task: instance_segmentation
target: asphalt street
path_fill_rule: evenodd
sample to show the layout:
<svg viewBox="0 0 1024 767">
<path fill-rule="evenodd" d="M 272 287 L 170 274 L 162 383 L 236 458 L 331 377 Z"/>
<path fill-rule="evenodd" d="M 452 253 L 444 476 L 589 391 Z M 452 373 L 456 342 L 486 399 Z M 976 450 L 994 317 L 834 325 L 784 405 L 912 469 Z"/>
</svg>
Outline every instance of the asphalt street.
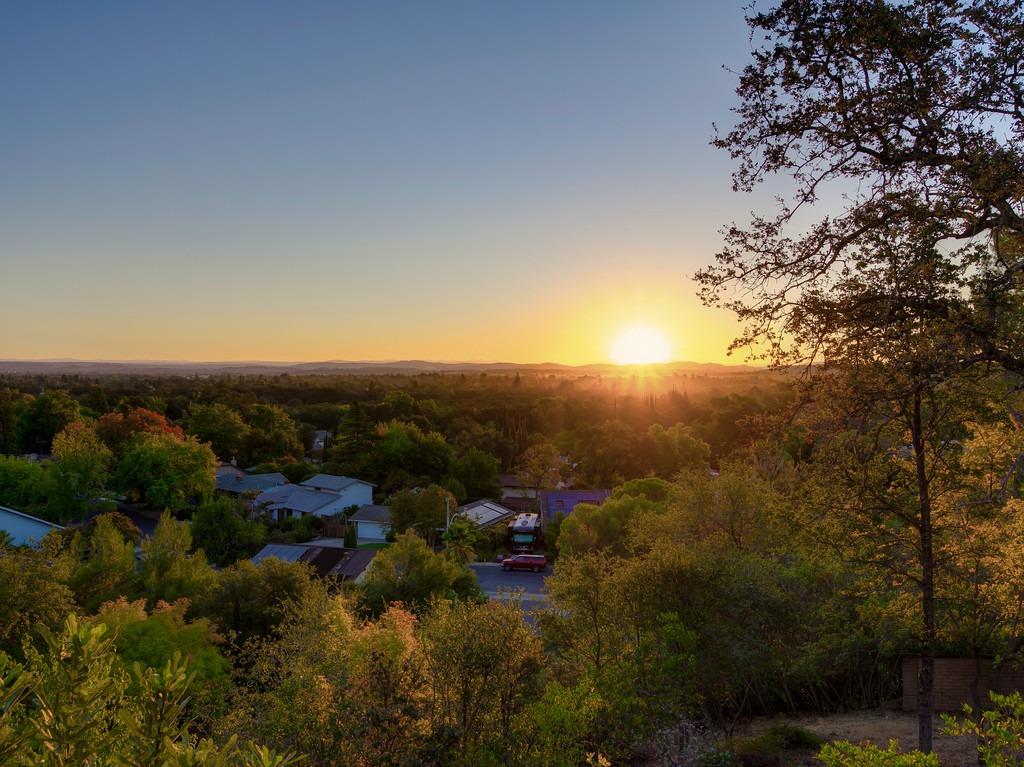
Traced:
<svg viewBox="0 0 1024 767">
<path fill-rule="evenodd" d="M 536 573 L 525 571 L 503 571 L 500 565 L 495 563 L 472 563 L 470 566 L 476 574 L 482 590 L 492 599 L 507 598 L 522 588 L 523 609 L 530 610 L 544 607 L 546 602 L 544 591 L 545 578 L 551 573 L 550 565 L 544 572 Z"/>
</svg>

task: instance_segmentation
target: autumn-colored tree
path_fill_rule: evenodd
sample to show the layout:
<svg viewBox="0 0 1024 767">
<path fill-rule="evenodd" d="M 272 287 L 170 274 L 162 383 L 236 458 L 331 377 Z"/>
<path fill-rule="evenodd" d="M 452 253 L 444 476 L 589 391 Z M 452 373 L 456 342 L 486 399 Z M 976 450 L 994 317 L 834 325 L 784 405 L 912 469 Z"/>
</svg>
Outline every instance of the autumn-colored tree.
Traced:
<svg viewBox="0 0 1024 767">
<path fill-rule="evenodd" d="M 100 417 L 96 425 L 96 431 L 101 440 L 116 453 L 122 452 L 137 435 L 149 434 L 156 435 L 165 435 L 179 441 L 184 440 L 184 432 L 180 427 L 170 424 L 164 415 L 146 408 L 136 407 L 123 411 L 113 411 Z"/>
</svg>

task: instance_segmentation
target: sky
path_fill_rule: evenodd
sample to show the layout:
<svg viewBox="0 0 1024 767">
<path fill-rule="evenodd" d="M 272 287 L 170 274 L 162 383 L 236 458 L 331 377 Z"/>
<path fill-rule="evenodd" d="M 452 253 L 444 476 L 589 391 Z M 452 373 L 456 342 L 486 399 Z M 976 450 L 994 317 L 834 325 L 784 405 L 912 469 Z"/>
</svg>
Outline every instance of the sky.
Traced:
<svg viewBox="0 0 1024 767">
<path fill-rule="evenodd" d="M 608 361 L 616 335 L 633 324 L 654 327 L 669 339 L 675 360 L 743 362 L 725 352 L 738 327 L 728 313 L 699 306 L 691 276 L 717 252 L 721 225 L 746 217 L 758 201 L 731 191 L 729 156 L 709 146 L 714 124 L 729 126 L 737 71 L 750 56 L 741 0 L 716 2 L 386 2 L 249 2 L 17 3 L 5 6 L 0 34 L 0 358 L 243 360 L 412 359 L 584 363 Z"/>
</svg>

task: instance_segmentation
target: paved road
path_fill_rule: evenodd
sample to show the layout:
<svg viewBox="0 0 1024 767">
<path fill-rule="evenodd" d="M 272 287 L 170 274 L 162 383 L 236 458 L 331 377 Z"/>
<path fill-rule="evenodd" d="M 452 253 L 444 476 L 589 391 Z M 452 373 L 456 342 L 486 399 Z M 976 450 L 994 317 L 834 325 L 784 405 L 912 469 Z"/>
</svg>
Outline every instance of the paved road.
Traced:
<svg viewBox="0 0 1024 767">
<path fill-rule="evenodd" d="M 497 563 L 474 563 L 470 566 L 476 574 L 482 589 L 491 599 L 499 599 L 518 589 L 522 589 L 523 608 L 527 610 L 544 607 L 547 597 L 543 592 L 545 578 L 552 572 L 549 566 L 545 572 L 535 573 L 524 571 L 503 571 Z"/>
</svg>

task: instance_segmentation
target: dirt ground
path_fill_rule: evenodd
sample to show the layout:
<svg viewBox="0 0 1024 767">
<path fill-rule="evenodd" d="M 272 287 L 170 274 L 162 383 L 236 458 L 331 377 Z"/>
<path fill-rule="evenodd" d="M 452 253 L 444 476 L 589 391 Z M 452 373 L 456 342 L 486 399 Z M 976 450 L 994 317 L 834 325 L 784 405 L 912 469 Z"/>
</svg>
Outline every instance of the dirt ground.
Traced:
<svg viewBox="0 0 1024 767">
<path fill-rule="evenodd" d="M 755 720 L 737 730 L 735 734 L 741 737 L 755 736 L 775 721 L 784 721 L 804 727 L 826 740 L 846 740 L 856 743 L 867 741 L 883 747 L 892 739 L 898 740 L 902 750 L 914 750 L 917 742 L 917 719 L 915 714 L 886 710 L 872 711 L 768 720 L 764 719 Z M 942 725 L 941 719 L 935 718 L 935 749 L 944 767 L 976 767 L 977 763 L 975 738 L 971 737 L 956 737 L 939 735 Z"/>
</svg>

